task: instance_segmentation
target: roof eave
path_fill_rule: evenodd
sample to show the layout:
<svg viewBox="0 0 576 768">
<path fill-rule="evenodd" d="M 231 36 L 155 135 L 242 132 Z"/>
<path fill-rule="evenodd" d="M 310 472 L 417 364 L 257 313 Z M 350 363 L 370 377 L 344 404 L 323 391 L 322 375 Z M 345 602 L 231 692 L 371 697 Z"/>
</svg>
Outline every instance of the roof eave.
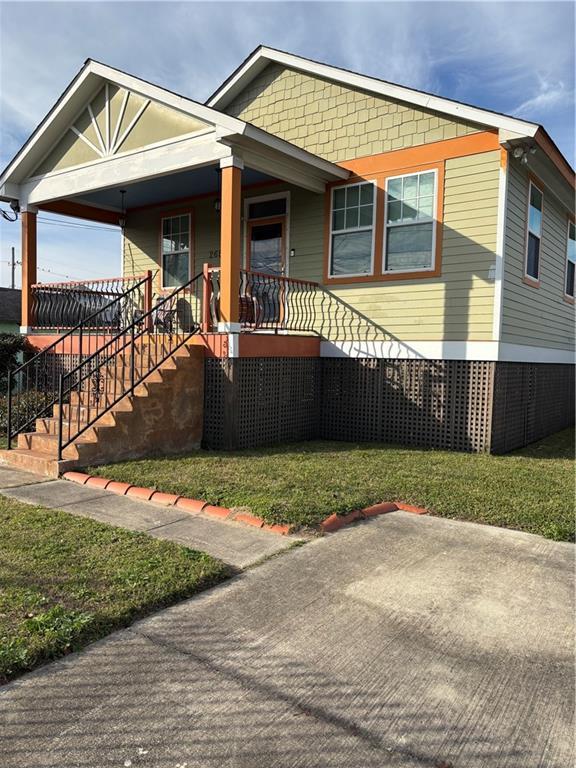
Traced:
<svg viewBox="0 0 576 768">
<path fill-rule="evenodd" d="M 336 80 L 358 88 L 390 97 L 398 100 L 416 104 L 424 108 L 445 113 L 472 122 L 494 128 L 514 131 L 533 138 L 539 127 L 537 124 L 462 103 L 367 76 L 330 65 L 312 61 L 303 57 L 266 47 L 261 45 L 238 67 L 205 103 L 209 106 L 222 111 L 237 93 L 241 91 L 246 82 L 250 80 L 269 63 L 275 62 L 328 79 Z"/>
</svg>

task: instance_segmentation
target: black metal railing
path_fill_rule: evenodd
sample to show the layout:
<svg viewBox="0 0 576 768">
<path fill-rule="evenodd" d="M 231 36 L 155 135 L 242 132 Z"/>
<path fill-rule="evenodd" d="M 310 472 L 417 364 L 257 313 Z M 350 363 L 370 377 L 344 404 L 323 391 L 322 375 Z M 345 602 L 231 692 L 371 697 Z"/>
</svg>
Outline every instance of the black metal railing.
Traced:
<svg viewBox="0 0 576 768">
<path fill-rule="evenodd" d="M 317 333 L 318 320 L 317 316 L 319 283 L 287 277 L 245 270 L 241 270 L 239 290 L 239 321 L 244 332 L 267 331 L 275 332 L 284 331 L 296 331 L 302 333 Z M 220 272 L 219 268 L 211 268 L 209 272 L 210 310 L 210 323 L 214 329 L 219 321 L 219 312 Z"/>
<path fill-rule="evenodd" d="M 123 297 L 146 276 L 141 275 L 130 277 L 119 277 L 99 280 L 38 284 L 32 286 L 31 293 L 33 327 L 37 329 L 67 329 L 88 321 L 93 316 L 93 323 L 98 322 L 109 329 L 116 331 L 126 324 L 132 309 L 127 301 L 113 303 L 116 298 Z"/>
<path fill-rule="evenodd" d="M 116 321 L 110 322 L 110 318 L 123 318 L 124 323 L 137 322 L 145 315 L 145 300 L 150 281 L 147 277 L 139 280 L 116 298 L 109 298 L 108 302 L 93 312 L 49 345 L 22 364 L 8 373 L 6 428 L 8 449 L 12 447 L 12 440 L 21 432 L 34 430 L 36 420 L 50 414 L 53 407 L 57 402 L 59 381 L 62 374 L 76 367 L 81 360 L 93 357 L 94 353 L 105 344 L 111 333 L 117 331 Z"/>
<path fill-rule="evenodd" d="M 58 406 L 58 460 L 62 458 L 63 450 L 81 435 L 165 361 L 181 346 L 200 330 L 200 322 L 203 285 L 200 274 L 167 296 L 158 300 L 150 310 L 128 324 L 92 354 L 84 358 L 74 367 L 60 375 L 57 400 Z"/>
</svg>

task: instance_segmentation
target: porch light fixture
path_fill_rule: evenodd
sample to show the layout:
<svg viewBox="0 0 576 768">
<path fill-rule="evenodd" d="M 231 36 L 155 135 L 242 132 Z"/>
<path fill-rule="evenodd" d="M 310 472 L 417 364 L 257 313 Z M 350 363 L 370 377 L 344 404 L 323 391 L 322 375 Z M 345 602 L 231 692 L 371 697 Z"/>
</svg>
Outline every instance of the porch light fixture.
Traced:
<svg viewBox="0 0 576 768">
<path fill-rule="evenodd" d="M 121 215 L 119 216 L 118 223 L 123 231 L 126 225 L 126 221 L 125 200 L 126 190 L 120 190 L 121 200 Z"/>
<path fill-rule="evenodd" d="M 520 160 L 521 164 L 526 165 L 528 162 L 528 156 L 536 154 L 537 150 L 538 149 L 534 146 L 519 145 L 514 148 L 512 153 L 514 158 Z"/>
</svg>

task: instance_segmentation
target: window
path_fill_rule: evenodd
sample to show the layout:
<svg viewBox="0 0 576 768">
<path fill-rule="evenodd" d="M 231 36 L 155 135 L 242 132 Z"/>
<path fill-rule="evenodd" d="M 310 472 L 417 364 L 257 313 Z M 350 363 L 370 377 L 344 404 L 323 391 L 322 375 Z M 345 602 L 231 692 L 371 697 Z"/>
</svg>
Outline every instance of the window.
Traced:
<svg viewBox="0 0 576 768">
<path fill-rule="evenodd" d="M 385 272 L 430 270 L 434 268 L 436 180 L 436 171 L 425 171 L 423 172 L 388 179 L 386 187 L 386 220 L 385 243 Z"/>
<path fill-rule="evenodd" d="M 286 215 L 287 211 L 287 199 L 285 196 L 267 200 L 254 202 L 249 204 L 248 209 L 248 219 L 277 217 Z"/>
<path fill-rule="evenodd" d="M 574 221 L 569 221 L 568 226 L 567 254 L 566 273 L 566 280 L 565 291 L 566 295 L 574 298 L 575 294 L 576 253 L 576 227 Z"/>
<path fill-rule="evenodd" d="M 335 187 L 332 192 L 331 252 L 330 263 L 330 277 L 370 275 L 373 267 L 373 230 L 375 186 L 371 181 L 357 184 Z"/>
<path fill-rule="evenodd" d="M 176 287 L 187 283 L 190 278 L 190 215 L 182 215 L 162 219 L 162 287 Z"/>
<path fill-rule="evenodd" d="M 537 281 L 539 277 L 542 224 L 543 195 L 540 189 L 530 182 L 529 191 L 529 200 L 527 230 L 526 261 L 525 273 L 527 277 Z"/>
</svg>

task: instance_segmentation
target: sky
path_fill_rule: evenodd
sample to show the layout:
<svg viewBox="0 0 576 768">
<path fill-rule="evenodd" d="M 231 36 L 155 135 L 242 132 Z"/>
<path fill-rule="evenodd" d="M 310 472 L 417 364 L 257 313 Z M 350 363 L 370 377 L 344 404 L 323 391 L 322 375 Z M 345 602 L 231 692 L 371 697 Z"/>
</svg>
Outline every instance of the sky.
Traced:
<svg viewBox="0 0 576 768">
<path fill-rule="evenodd" d="M 81 67 L 88 56 L 200 101 L 204 101 L 253 49 L 262 44 L 543 124 L 570 163 L 574 166 L 574 6 L 572 2 L 525 2 L 228 2 L 0 2 L 0 166 L 4 168 Z M 38 228 L 38 279 L 44 282 L 113 276 L 121 274 L 119 230 L 41 213 Z M 19 257 L 20 225 L 0 221 L 0 285 L 9 285 L 11 246 Z"/>
</svg>

